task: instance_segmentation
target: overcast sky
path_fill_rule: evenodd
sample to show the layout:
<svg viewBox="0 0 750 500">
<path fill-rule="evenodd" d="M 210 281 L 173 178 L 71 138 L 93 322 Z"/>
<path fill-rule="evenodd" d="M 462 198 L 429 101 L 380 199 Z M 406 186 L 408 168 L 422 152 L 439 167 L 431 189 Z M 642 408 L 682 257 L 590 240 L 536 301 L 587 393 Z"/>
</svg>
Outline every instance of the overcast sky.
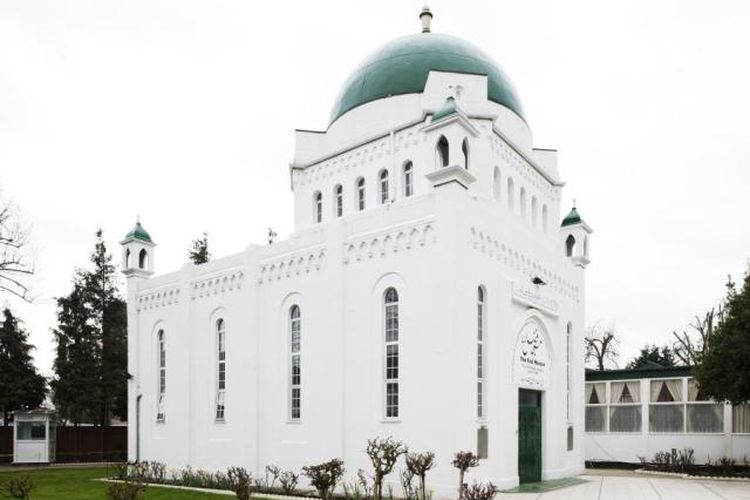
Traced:
<svg viewBox="0 0 750 500">
<path fill-rule="evenodd" d="M 288 173 L 295 128 L 325 129 L 332 102 L 345 78 L 368 53 L 394 37 L 418 32 L 421 1 L 155 1 L 6 1 L 0 2 L 0 183 L 5 197 L 12 197 L 31 226 L 38 270 L 33 306 L 10 302 L 31 332 L 38 366 L 49 375 L 54 355 L 51 330 L 55 322 L 54 297 L 68 293 L 74 268 L 86 264 L 96 227 L 102 227 L 111 250 L 119 258 L 118 240 L 133 226 L 137 213 L 157 243 L 157 272 L 171 271 L 182 264 L 189 241 L 207 230 L 215 257 L 242 251 L 248 243 L 262 243 L 269 225 L 283 237 L 292 231 L 292 202 Z M 587 322 L 614 324 L 623 342 L 623 364 L 644 342 L 669 343 L 672 329 L 680 329 L 723 297 L 727 273 L 740 278 L 750 255 L 750 70 L 748 66 L 750 3 L 743 1 L 630 0 L 624 1 L 432 0 L 433 30 L 469 39 L 494 57 L 516 83 L 537 147 L 558 149 L 564 188 L 563 214 L 575 199 L 583 216 L 593 229 L 592 262 L 587 271 Z"/>
</svg>

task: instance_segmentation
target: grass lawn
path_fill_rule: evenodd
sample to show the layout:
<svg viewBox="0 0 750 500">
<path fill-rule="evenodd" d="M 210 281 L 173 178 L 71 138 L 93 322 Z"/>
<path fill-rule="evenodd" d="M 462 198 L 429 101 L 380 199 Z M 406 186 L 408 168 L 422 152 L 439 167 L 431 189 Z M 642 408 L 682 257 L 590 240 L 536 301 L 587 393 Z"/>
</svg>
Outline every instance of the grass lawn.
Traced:
<svg viewBox="0 0 750 500">
<path fill-rule="evenodd" d="M 47 467 L 33 470 L 20 470 L 6 469 L 0 471 L 0 484 L 4 485 L 7 480 L 14 476 L 28 474 L 33 478 L 35 486 L 31 493 L 31 500 L 59 500 L 63 499 L 80 500 L 99 500 L 106 499 L 105 491 L 107 487 L 107 483 L 92 480 L 98 478 L 104 478 L 114 474 L 113 470 L 105 468 L 68 468 Z M 230 499 L 233 497 L 180 490 L 152 487 L 146 487 L 145 500 L 205 500 Z M 0 498 L 6 498 L 4 487 L 0 491 Z"/>
</svg>

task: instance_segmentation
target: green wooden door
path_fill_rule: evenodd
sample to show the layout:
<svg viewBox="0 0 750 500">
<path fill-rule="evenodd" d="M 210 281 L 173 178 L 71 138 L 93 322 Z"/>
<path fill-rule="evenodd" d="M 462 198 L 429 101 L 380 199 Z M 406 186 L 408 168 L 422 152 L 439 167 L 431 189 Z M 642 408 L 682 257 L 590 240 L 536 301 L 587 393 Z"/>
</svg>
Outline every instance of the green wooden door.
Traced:
<svg viewBox="0 0 750 500">
<path fill-rule="evenodd" d="M 518 465 L 519 481 L 523 483 L 541 481 L 542 461 L 542 419 L 541 396 L 538 392 L 539 397 L 523 397 L 519 398 L 519 422 Z"/>
</svg>

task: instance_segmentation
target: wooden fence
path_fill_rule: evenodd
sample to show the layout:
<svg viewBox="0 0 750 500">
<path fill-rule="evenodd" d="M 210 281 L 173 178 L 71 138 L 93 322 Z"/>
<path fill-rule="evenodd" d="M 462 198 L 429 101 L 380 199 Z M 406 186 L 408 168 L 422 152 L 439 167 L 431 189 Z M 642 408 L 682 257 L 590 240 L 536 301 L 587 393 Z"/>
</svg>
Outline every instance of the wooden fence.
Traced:
<svg viewBox="0 0 750 500">
<path fill-rule="evenodd" d="M 127 457 L 127 427 L 80 427 L 67 426 L 57 427 L 56 440 L 56 462 L 85 462 L 124 461 Z M 0 462 L 13 462 L 13 427 L 0 427 Z"/>
</svg>

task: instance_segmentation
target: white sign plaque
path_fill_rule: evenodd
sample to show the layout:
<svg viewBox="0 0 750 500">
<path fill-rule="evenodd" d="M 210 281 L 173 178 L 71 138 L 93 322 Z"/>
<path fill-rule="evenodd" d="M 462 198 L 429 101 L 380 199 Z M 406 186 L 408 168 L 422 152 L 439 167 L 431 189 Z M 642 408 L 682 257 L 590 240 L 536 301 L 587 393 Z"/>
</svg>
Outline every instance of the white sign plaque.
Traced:
<svg viewBox="0 0 750 500">
<path fill-rule="evenodd" d="M 514 356 L 514 381 L 520 387 L 529 389 L 542 390 L 547 389 L 549 385 L 549 379 L 550 361 L 545 336 L 541 327 L 537 321 L 529 320 L 524 325 L 519 333 Z"/>
</svg>

